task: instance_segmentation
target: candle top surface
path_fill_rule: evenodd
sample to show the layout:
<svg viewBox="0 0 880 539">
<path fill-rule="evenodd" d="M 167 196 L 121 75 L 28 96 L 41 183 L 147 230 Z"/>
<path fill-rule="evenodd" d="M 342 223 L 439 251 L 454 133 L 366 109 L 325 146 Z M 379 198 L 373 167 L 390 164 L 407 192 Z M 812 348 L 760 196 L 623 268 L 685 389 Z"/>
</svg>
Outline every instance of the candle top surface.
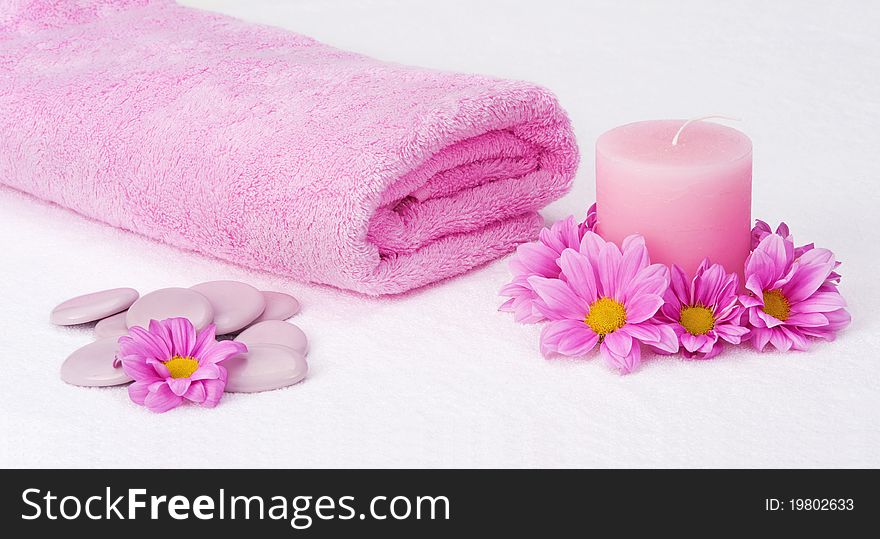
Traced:
<svg viewBox="0 0 880 539">
<path fill-rule="evenodd" d="M 630 161 L 637 164 L 667 166 L 711 166 L 736 161 L 750 155 L 752 150 L 751 140 L 742 132 L 726 126 L 706 121 L 695 121 L 684 128 L 679 137 L 677 145 L 672 144 L 673 139 L 686 120 L 652 120 L 628 124 L 611 129 L 600 136 L 596 144 L 597 153 L 606 158 L 621 161 Z"/>
</svg>

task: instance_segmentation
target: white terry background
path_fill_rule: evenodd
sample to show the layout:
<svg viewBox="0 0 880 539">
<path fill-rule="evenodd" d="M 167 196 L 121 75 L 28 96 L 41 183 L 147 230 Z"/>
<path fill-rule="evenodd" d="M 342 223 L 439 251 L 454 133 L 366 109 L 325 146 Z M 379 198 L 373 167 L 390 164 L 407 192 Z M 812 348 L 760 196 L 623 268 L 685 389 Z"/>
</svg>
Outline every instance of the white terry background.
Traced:
<svg viewBox="0 0 880 539">
<path fill-rule="evenodd" d="M 634 120 L 720 113 L 739 116 L 755 147 L 753 216 L 789 222 L 798 240 L 832 248 L 843 262 L 843 289 L 855 322 L 835 343 L 816 343 L 811 352 L 782 354 L 734 350 L 709 363 L 655 358 L 627 378 L 609 371 L 597 356 L 579 360 L 544 360 L 538 351 L 539 326 L 523 326 L 498 311 L 497 289 L 507 280 L 506 262 L 496 262 L 471 274 L 404 298 L 376 300 L 254 273 L 116 230 L 6 189 L 0 189 L 0 328 L 0 466 L 147 467 L 568 467 L 756 467 L 877 466 L 880 462 L 878 355 L 880 340 L 877 230 L 880 134 L 880 5 L 872 2 L 631 2 L 471 2 L 187 0 L 188 4 L 298 31 L 329 43 L 391 61 L 532 80 L 554 89 L 575 124 L 583 157 L 573 192 L 544 212 L 548 221 L 585 211 L 594 194 L 593 143 L 602 131 Z M 48 310 L 68 296 L 121 285 L 144 291 L 222 278 L 242 279 L 265 289 L 289 290 L 302 300 L 304 311 L 294 319 L 312 338 L 311 377 L 293 388 L 255 395 L 227 395 L 215 410 L 186 407 L 158 416 L 130 403 L 125 389 L 81 389 L 60 382 L 59 366 L 68 353 L 92 339 L 88 329 L 51 327 Z"/>
</svg>

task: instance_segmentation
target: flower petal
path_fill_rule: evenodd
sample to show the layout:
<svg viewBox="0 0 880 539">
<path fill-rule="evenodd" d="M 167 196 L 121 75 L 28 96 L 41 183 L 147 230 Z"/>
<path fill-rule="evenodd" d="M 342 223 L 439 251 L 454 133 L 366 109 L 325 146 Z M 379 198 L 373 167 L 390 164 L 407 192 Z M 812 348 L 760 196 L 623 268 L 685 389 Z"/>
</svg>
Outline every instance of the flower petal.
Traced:
<svg viewBox="0 0 880 539">
<path fill-rule="evenodd" d="M 689 305 L 693 304 L 693 299 L 689 292 L 689 287 L 687 281 L 687 277 L 683 270 L 677 265 L 673 264 L 669 274 L 670 280 L 669 287 L 669 291 L 682 305 Z"/>
<path fill-rule="evenodd" d="M 145 359 L 152 358 L 159 360 L 168 360 L 171 356 L 171 350 L 162 338 L 138 326 L 130 328 L 127 338 L 119 338 L 121 355 L 130 355 L 136 353 L 140 355 Z"/>
<path fill-rule="evenodd" d="M 546 307 L 544 314 L 549 320 L 574 319 L 582 320 L 589 311 L 589 301 L 585 298 L 579 298 L 567 283 L 557 279 L 550 279 L 534 276 L 527 280 Z"/>
<path fill-rule="evenodd" d="M 206 407 L 211 408 L 215 407 L 221 398 L 226 385 L 225 376 L 224 378 L 212 380 L 204 380 L 202 383 L 204 387 L 206 395 L 204 402 L 202 404 Z"/>
<path fill-rule="evenodd" d="M 578 225 L 573 215 L 568 217 L 556 222 L 549 228 L 543 228 L 539 233 L 539 238 L 540 242 L 547 246 L 556 253 L 560 253 L 567 248 L 572 248 L 577 249 L 581 240 Z"/>
<path fill-rule="evenodd" d="M 792 347 L 792 342 L 786 335 L 782 328 L 772 328 L 770 336 L 770 344 L 774 346 L 779 352 L 786 352 Z"/>
<path fill-rule="evenodd" d="M 632 298 L 627 301 L 625 305 L 627 323 L 633 323 L 635 324 L 643 322 L 653 317 L 664 303 L 663 299 L 660 295 L 652 294 L 644 294 Z"/>
<path fill-rule="evenodd" d="M 242 353 L 247 352 L 247 346 L 241 342 L 229 340 L 211 343 L 205 350 L 203 354 L 198 358 L 200 366 L 209 363 L 219 363 L 235 355 Z"/>
<path fill-rule="evenodd" d="M 840 310 L 823 313 L 827 320 L 827 324 L 823 326 L 813 327 L 798 327 L 799 330 L 802 335 L 815 337 L 830 341 L 834 340 L 836 336 L 836 332 L 846 327 L 851 321 L 851 315 L 844 309 L 838 309 Z"/>
<path fill-rule="evenodd" d="M 128 386 L 128 392 L 131 400 L 140 405 L 144 405 L 145 399 L 149 392 L 149 386 L 152 381 L 137 381 Z"/>
<path fill-rule="evenodd" d="M 661 334 L 659 329 L 660 325 L 650 324 L 651 323 L 639 324 L 628 324 L 621 328 L 620 331 L 627 333 L 632 337 L 642 342 L 649 343 L 658 342 L 661 338 Z"/>
<path fill-rule="evenodd" d="M 192 402 L 198 403 L 202 403 L 206 400 L 207 394 L 204 386 L 202 381 L 193 381 L 186 392 L 183 396 L 186 399 Z"/>
<path fill-rule="evenodd" d="M 851 315 L 844 309 L 841 309 L 824 314 L 829 322 L 828 329 L 834 331 L 838 331 L 843 329 L 851 323 Z"/>
<path fill-rule="evenodd" d="M 706 268 L 694 278 L 693 284 L 695 304 L 706 306 L 716 305 L 720 298 L 720 294 L 726 283 L 727 274 L 722 266 L 718 264 L 712 264 Z M 704 262 L 708 262 L 707 258 Z"/>
<path fill-rule="evenodd" d="M 782 288 L 782 292 L 791 303 L 797 303 L 810 297 L 827 279 L 834 267 L 833 254 L 826 249 L 813 249 L 802 256 L 796 263 L 796 270 L 789 281 Z M 814 252 L 821 255 L 825 252 L 825 256 L 813 256 Z"/>
<path fill-rule="evenodd" d="M 760 352 L 764 350 L 770 339 L 773 330 L 766 328 L 753 328 L 750 332 L 750 341 L 755 349 Z"/>
<path fill-rule="evenodd" d="M 772 271 L 769 275 L 772 281 L 776 281 L 784 275 L 788 269 L 793 259 L 793 253 L 794 247 L 792 242 L 781 236 L 776 234 L 771 234 L 762 240 L 758 246 L 755 252 L 763 252 L 770 259 Z"/>
<path fill-rule="evenodd" d="M 723 349 L 723 345 L 721 341 L 716 340 L 710 350 L 704 353 L 698 354 L 698 358 L 702 360 L 708 360 L 713 358 L 717 356 Z"/>
<path fill-rule="evenodd" d="M 679 351 L 679 333 L 685 333 L 679 324 L 661 324 L 643 323 L 641 324 L 627 324 L 620 330 L 630 335 L 635 339 L 654 348 L 656 351 L 667 354 L 671 354 Z"/>
<path fill-rule="evenodd" d="M 163 413 L 178 406 L 183 402 L 183 398 L 173 393 L 166 383 L 151 385 L 150 393 L 146 397 L 143 404 L 150 410 L 157 413 Z"/>
<path fill-rule="evenodd" d="M 809 349 L 809 341 L 798 329 L 782 326 L 784 327 L 779 328 L 789 343 L 792 349 L 801 351 L 805 351 Z"/>
<path fill-rule="evenodd" d="M 169 378 L 167 381 L 168 386 L 175 395 L 182 396 L 186 393 L 190 386 L 192 382 L 190 378 Z"/>
<path fill-rule="evenodd" d="M 738 298 L 740 302 L 743 306 L 748 308 L 753 307 L 763 307 L 763 303 L 762 299 L 749 294 L 750 295 L 740 295 Z"/>
<path fill-rule="evenodd" d="M 771 315 L 767 313 L 762 309 L 755 309 L 754 311 L 757 316 L 763 321 L 766 327 L 771 328 L 778 326 L 783 324 L 784 322 Z"/>
<path fill-rule="evenodd" d="M 220 367 L 217 363 L 207 362 L 207 361 L 200 364 L 198 368 L 190 377 L 191 380 L 198 380 L 215 379 L 219 378 L 221 374 Z"/>
<path fill-rule="evenodd" d="M 665 352 L 672 353 L 678 352 L 679 348 L 679 338 L 674 330 L 674 326 L 671 324 L 660 324 L 655 326 L 659 333 L 661 338 L 657 341 L 649 344 L 654 347 Z"/>
<path fill-rule="evenodd" d="M 653 264 L 639 271 L 636 275 L 629 283 L 625 283 L 619 299 L 625 303 L 631 299 L 646 294 L 652 294 L 664 296 L 668 288 L 669 282 L 669 272 L 667 266 L 660 264 Z"/>
<path fill-rule="evenodd" d="M 158 377 L 164 380 L 171 376 L 169 369 L 165 366 L 163 362 L 152 359 L 148 359 L 147 363 L 154 371 Z"/>
<path fill-rule="evenodd" d="M 595 278 L 594 269 L 591 265 L 588 258 L 577 251 L 569 248 L 563 251 L 558 262 L 561 269 L 562 278 L 566 281 L 574 292 L 581 298 L 591 302 L 598 298 L 597 285 Z"/>
<path fill-rule="evenodd" d="M 174 340 L 170 326 L 170 319 L 165 319 L 160 321 L 150 320 L 149 325 L 151 337 L 156 341 L 163 351 L 164 355 L 157 357 L 158 360 L 163 361 L 171 358 L 174 354 Z"/>
<path fill-rule="evenodd" d="M 621 357 L 625 357 L 629 355 L 633 345 L 633 339 L 631 335 L 621 331 L 616 331 L 606 335 L 602 346 L 607 346 L 613 355 Z"/>
<path fill-rule="evenodd" d="M 594 332 L 583 321 L 569 320 L 561 320 L 548 323 L 542 330 L 540 340 L 541 351 L 545 356 L 554 353 L 572 357 L 580 356 L 585 354 L 594 348 L 599 339 L 598 335 Z"/>
<path fill-rule="evenodd" d="M 627 356 L 619 356 L 613 353 L 607 345 L 607 339 L 600 347 L 601 355 L 608 365 L 616 369 L 623 374 L 627 374 L 633 372 L 640 364 L 640 346 L 632 346 Z"/>
<path fill-rule="evenodd" d="M 192 323 L 186 318 L 179 317 L 165 320 L 170 331 L 174 348 L 174 354 L 184 357 L 191 357 L 194 346 L 196 342 L 196 332 Z"/>
<path fill-rule="evenodd" d="M 672 293 L 667 293 L 664 297 L 664 304 L 658 313 L 669 322 L 675 322 L 680 320 L 681 310 L 681 305 Z"/>
<path fill-rule="evenodd" d="M 756 222 L 755 226 L 751 229 L 751 250 L 755 249 L 762 239 L 771 233 L 771 229 L 769 224 L 757 218 L 755 221 Z"/>
<path fill-rule="evenodd" d="M 524 266 L 527 273 L 533 275 L 537 275 L 545 277 L 557 277 L 560 269 L 556 263 L 559 254 L 547 246 L 539 242 L 533 242 L 531 243 L 521 244 L 517 249 L 516 254 L 517 260 Z"/>
<path fill-rule="evenodd" d="M 746 287 L 758 296 L 764 290 L 769 288 L 787 273 L 791 264 L 793 249 L 791 244 L 778 235 L 772 234 L 764 238 L 756 249 L 747 259 L 745 269 Z"/>
<path fill-rule="evenodd" d="M 840 293 L 835 290 L 833 291 L 821 291 L 817 292 L 808 298 L 790 306 L 792 313 L 810 312 L 830 312 L 842 308 L 846 306 L 846 302 Z"/>
<path fill-rule="evenodd" d="M 748 318 L 748 322 L 752 327 L 759 328 L 766 328 L 767 326 L 765 320 L 761 317 L 759 315 L 763 310 L 759 307 L 755 308 L 750 308 L 747 310 Z"/>
<path fill-rule="evenodd" d="M 706 335 L 694 335 L 688 332 L 684 332 L 680 338 L 682 347 L 689 352 L 697 352 L 707 341 Z"/>
<path fill-rule="evenodd" d="M 622 255 L 615 243 L 607 242 L 600 253 L 598 262 L 599 288 L 599 292 L 601 296 L 616 298 L 620 298 L 620 268 L 622 261 Z"/>
<path fill-rule="evenodd" d="M 795 326 L 800 327 L 816 327 L 828 325 L 828 319 L 821 313 L 795 313 L 788 317 L 785 322 L 785 325 L 789 327 Z"/>
<path fill-rule="evenodd" d="M 607 242 L 602 237 L 595 233 L 587 231 L 581 241 L 579 249 L 581 253 L 586 255 L 593 265 L 597 266 L 600 253 Z"/>
<path fill-rule="evenodd" d="M 716 325 L 715 330 L 719 337 L 728 342 L 735 345 L 740 343 L 744 337 L 749 333 L 749 329 L 744 327 L 732 324 L 723 324 L 719 325 Z"/>
<path fill-rule="evenodd" d="M 649 257 L 644 238 L 640 235 L 631 235 L 624 239 L 622 245 L 622 259 L 619 278 L 621 283 L 627 284 L 634 279 L 637 273 L 648 266 L 650 263 Z"/>
<path fill-rule="evenodd" d="M 123 371 L 136 381 L 152 382 L 160 379 L 160 377 L 152 367 L 148 363 L 138 356 L 125 356 L 121 358 Z"/>
<path fill-rule="evenodd" d="M 519 303 L 514 312 L 514 319 L 516 322 L 527 323 L 535 323 L 547 320 L 543 313 L 542 308 L 546 309 L 546 307 L 541 300 L 537 298 L 531 300 L 525 299 Z"/>
<path fill-rule="evenodd" d="M 192 348 L 191 357 L 198 358 L 202 355 L 207 347 L 212 343 L 216 341 L 216 328 L 215 324 L 211 323 L 199 332 L 198 333 L 196 340 Z"/>
</svg>

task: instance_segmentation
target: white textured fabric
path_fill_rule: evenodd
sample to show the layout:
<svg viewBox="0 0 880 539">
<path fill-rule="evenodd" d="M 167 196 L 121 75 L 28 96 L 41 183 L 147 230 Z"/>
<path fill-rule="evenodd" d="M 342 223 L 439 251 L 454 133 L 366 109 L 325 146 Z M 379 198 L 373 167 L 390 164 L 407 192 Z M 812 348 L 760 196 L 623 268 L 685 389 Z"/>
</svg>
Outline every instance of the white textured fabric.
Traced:
<svg viewBox="0 0 880 539">
<path fill-rule="evenodd" d="M 755 146 L 754 217 L 788 221 L 799 242 L 813 241 L 837 252 L 854 323 L 835 343 L 817 343 L 809 353 L 758 354 L 745 347 L 708 362 L 650 358 L 638 373 L 624 378 L 608 370 L 598 358 L 544 361 L 538 351 L 539 326 L 520 326 L 498 308 L 497 290 L 508 278 L 505 261 L 405 298 L 376 300 L 254 273 L 95 223 L 8 189 L 0 189 L 0 317 L 4 339 L 0 361 L 0 466 L 402 467 L 606 467 L 750 467 L 879 466 L 880 380 L 877 357 L 880 344 L 878 257 L 880 73 L 880 6 L 874 3 L 772 2 L 541 2 L 464 2 L 228 1 L 191 0 L 186 3 L 296 30 L 341 48 L 404 63 L 533 80 L 554 90 L 575 124 L 583 157 L 574 190 L 544 213 L 548 220 L 583 213 L 594 198 L 593 143 L 603 130 L 634 120 L 722 113 L 740 117 Z M 312 338 L 311 376 L 291 389 L 252 395 L 227 395 L 214 411 L 189 406 L 158 416 L 130 403 L 124 389 L 83 389 L 62 384 L 57 373 L 66 354 L 92 339 L 88 329 L 51 327 L 47 314 L 56 303 L 72 295 L 115 286 L 132 286 L 144 292 L 164 286 L 184 286 L 219 278 L 243 279 L 261 288 L 291 291 L 303 301 L 303 312 L 294 319 Z"/>
</svg>

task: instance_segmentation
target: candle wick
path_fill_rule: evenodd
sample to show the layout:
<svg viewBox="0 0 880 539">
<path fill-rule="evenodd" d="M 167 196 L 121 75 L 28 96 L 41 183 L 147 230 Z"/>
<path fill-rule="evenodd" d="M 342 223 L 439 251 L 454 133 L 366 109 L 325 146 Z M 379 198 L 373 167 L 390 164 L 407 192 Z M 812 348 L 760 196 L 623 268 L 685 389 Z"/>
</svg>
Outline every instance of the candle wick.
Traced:
<svg viewBox="0 0 880 539">
<path fill-rule="evenodd" d="M 689 125 L 695 122 L 702 121 L 710 119 L 722 119 L 736 121 L 741 121 L 741 119 L 722 115 L 708 115 L 687 120 L 678 130 L 672 140 L 672 145 L 677 146 L 680 136 L 685 128 Z"/>
</svg>

